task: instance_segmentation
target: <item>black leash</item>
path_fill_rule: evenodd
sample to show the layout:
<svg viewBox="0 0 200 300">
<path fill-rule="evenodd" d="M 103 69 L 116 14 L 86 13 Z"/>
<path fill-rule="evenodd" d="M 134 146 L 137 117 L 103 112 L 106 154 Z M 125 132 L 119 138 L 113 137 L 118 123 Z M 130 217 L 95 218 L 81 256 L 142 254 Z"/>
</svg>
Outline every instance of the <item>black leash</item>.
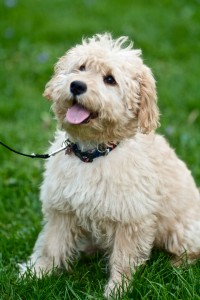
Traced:
<svg viewBox="0 0 200 300">
<path fill-rule="evenodd" d="M 16 151 L 16 150 L 12 148 L 0 141 L 0 145 L 1 145 L 11 151 L 15 153 L 26 157 L 33 158 L 39 158 L 46 159 L 52 156 L 53 156 L 59 152 L 60 152 L 66 149 L 69 146 L 66 143 L 66 141 L 64 141 L 62 147 L 55 151 L 51 153 L 47 154 L 36 154 L 34 153 L 30 154 L 26 154 L 19 151 Z"/>
<path fill-rule="evenodd" d="M 41 158 L 46 159 L 50 157 L 49 154 L 37 154 L 31 153 L 33 154 L 27 154 L 17 151 L 13 149 L 7 145 L 0 141 L 0 145 L 4 146 L 4 147 L 13 152 L 17 154 L 31 158 Z"/>
</svg>

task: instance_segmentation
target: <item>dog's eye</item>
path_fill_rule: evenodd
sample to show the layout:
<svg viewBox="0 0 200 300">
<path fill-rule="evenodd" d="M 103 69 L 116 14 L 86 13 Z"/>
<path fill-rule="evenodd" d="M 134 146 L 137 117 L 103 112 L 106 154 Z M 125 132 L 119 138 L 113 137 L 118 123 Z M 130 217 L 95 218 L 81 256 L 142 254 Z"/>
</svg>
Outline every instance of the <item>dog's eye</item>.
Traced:
<svg viewBox="0 0 200 300">
<path fill-rule="evenodd" d="M 81 65 L 79 68 L 80 71 L 85 71 L 86 67 L 85 69 L 85 65 Z"/>
<path fill-rule="evenodd" d="M 115 79 L 112 75 L 108 75 L 103 78 L 104 82 L 105 83 L 111 85 L 116 85 L 116 83 Z"/>
</svg>

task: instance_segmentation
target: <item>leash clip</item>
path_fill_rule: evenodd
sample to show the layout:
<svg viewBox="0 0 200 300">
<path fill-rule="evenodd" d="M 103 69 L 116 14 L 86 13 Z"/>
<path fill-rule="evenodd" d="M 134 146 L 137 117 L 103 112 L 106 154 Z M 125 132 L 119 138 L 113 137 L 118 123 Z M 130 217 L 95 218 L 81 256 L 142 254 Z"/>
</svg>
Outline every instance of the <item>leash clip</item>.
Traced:
<svg viewBox="0 0 200 300">
<path fill-rule="evenodd" d="M 70 145 L 68 140 L 67 139 L 63 141 L 62 146 L 58 149 L 50 153 L 49 152 L 49 157 L 53 156 L 62 151 L 66 150 Z"/>
</svg>

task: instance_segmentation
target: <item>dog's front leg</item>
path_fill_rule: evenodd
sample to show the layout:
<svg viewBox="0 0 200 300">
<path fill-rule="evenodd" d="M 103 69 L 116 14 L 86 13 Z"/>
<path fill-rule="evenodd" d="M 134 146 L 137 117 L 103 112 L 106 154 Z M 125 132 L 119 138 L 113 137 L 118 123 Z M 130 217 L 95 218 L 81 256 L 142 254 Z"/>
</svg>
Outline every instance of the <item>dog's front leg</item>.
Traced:
<svg viewBox="0 0 200 300">
<path fill-rule="evenodd" d="M 112 247 L 112 250 L 109 263 L 110 265 L 110 278 L 107 285 L 105 289 L 105 297 L 108 298 L 112 296 L 116 297 L 121 295 L 126 289 L 128 285 L 131 278 L 131 274 L 135 271 L 136 267 L 144 263 L 149 259 L 155 236 L 156 227 L 155 226 L 155 217 L 147 217 L 146 219 L 134 224 L 128 224 L 124 225 L 120 224 L 117 225 Z"/>
<path fill-rule="evenodd" d="M 48 216 L 47 221 L 44 227 L 37 240 L 32 254 L 27 264 L 21 265 L 21 273 L 25 273 L 29 267 L 39 278 L 43 274 L 50 273 L 55 267 L 64 267 L 68 270 L 71 262 L 76 254 L 76 241 L 78 237 L 78 233 L 80 230 L 77 225 L 77 221 L 76 217 L 72 214 L 65 214 L 57 212 L 51 212 Z"/>
</svg>

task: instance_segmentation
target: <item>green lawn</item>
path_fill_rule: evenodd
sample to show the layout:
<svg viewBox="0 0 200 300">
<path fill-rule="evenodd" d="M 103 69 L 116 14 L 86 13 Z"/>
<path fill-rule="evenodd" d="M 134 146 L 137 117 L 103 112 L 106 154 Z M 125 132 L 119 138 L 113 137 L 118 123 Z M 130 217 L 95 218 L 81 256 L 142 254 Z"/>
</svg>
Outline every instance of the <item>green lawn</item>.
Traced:
<svg viewBox="0 0 200 300">
<path fill-rule="evenodd" d="M 185 160 L 192 171 L 198 185 L 200 185 L 200 85 L 200 0 L 189 0 L 137 1 L 129 0 L 47 0 L 0 0 L 0 139 L 19 150 L 29 153 L 33 152 L 44 153 L 48 147 L 48 141 L 52 139 L 56 125 L 50 110 L 50 104 L 42 98 L 44 86 L 51 76 L 53 65 L 62 54 L 71 46 L 80 41 L 82 36 L 87 36 L 98 32 L 111 31 L 115 37 L 128 34 L 135 43 L 135 47 L 142 49 L 146 64 L 152 68 L 157 81 L 160 110 L 162 114 L 160 132 L 166 136 L 181 158 Z M 15 155 L 0 147 L 0 300 L 31 299 L 102 299 L 103 288 L 108 276 L 105 267 L 106 263 L 104 257 L 99 254 L 92 257 L 83 257 L 74 267 L 73 273 L 54 275 L 48 278 L 19 281 L 17 275 L 17 263 L 25 260 L 31 252 L 38 233 L 41 227 L 41 208 L 38 196 L 43 164 L 42 160 L 33 160 Z M 133 278 L 132 289 L 125 294 L 123 299 L 200 299 L 200 261 L 195 265 L 178 269 L 171 267 L 167 254 L 154 252 L 147 266 L 140 268 Z"/>
</svg>

